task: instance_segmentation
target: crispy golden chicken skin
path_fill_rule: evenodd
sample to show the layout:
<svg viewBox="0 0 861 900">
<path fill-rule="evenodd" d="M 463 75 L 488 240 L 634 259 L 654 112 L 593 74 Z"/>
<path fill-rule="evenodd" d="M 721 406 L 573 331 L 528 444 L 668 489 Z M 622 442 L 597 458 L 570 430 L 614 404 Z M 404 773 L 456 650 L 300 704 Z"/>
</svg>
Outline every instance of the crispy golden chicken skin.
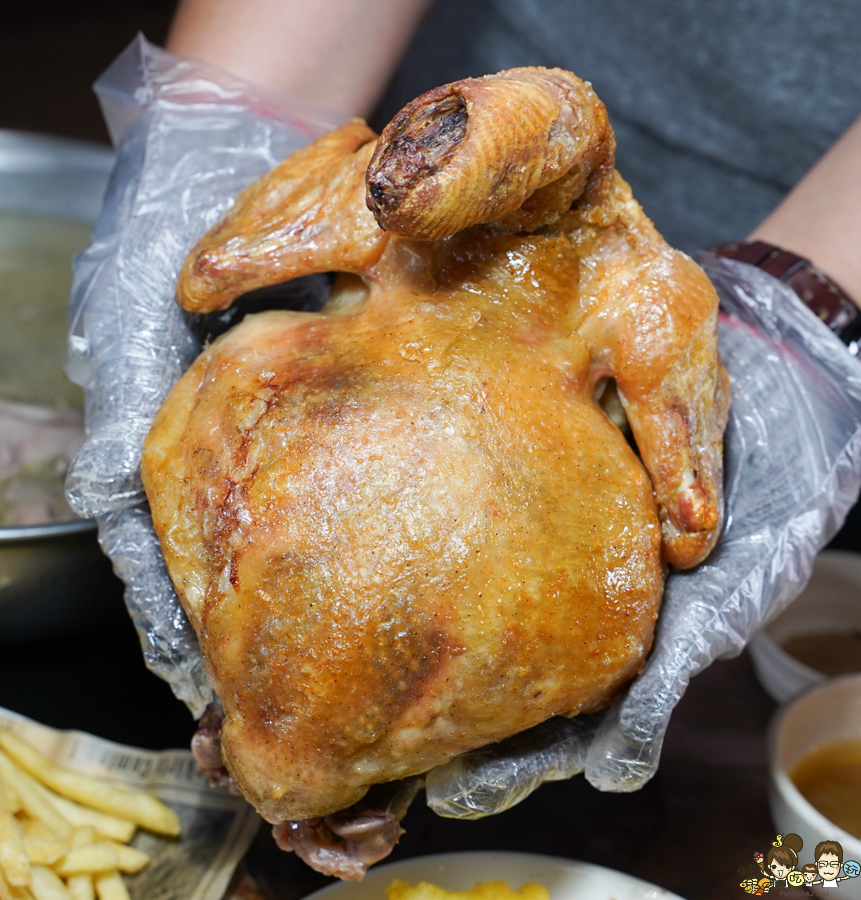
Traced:
<svg viewBox="0 0 861 900">
<path fill-rule="evenodd" d="M 602 105 L 587 84 L 561 70 L 521 69 L 438 88 L 404 108 L 378 140 L 356 120 L 296 153 L 241 195 L 232 211 L 191 253 L 178 283 L 178 299 L 187 310 L 221 309 L 252 288 L 319 271 L 342 272 L 322 313 L 269 312 L 249 317 L 205 350 L 173 390 L 153 425 L 144 453 L 143 476 L 168 568 L 200 642 L 225 713 L 222 742 L 225 763 L 245 796 L 273 823 L 327 815 L 354 803 L 373 785 L 421 773 L 462 753 L 557 716 L 597 710 L 641 668 L 650 647 L 667 566 L 695 566 L 712 549 L 721 524 L 721 443 L 730 395 L 716 344 L 717 297 L 701 269 L 662 240 L 613 167 L 613 136 Z M 598 401 L 608 382 L 616 384 L 640 458 Z"/>
</svg>

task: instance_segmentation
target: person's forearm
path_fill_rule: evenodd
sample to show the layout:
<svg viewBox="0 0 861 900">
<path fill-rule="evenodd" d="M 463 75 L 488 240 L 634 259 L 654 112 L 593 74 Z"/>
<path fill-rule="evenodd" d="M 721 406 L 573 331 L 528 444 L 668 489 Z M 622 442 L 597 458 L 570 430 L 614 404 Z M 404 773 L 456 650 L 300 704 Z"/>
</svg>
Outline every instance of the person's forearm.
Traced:
<svg viewBox="0 0 861 900">
<path fill-rule="evenodd" d="M 250 81 L 281 91 L 307 102 L 352 115 L 369 115 L 432 0 L 250 0 L 181 0 L 166 45 L 173 52 L 207 61 Z"/>
<path fill-rule="evenodd" d="M 859 119 L 815 166 L 803 178 L 772 213 L 751 233 L 751 239 L 765 241 L 808 258 L 843 288 L 861 306 L 861 119 Z"/>
</svg>

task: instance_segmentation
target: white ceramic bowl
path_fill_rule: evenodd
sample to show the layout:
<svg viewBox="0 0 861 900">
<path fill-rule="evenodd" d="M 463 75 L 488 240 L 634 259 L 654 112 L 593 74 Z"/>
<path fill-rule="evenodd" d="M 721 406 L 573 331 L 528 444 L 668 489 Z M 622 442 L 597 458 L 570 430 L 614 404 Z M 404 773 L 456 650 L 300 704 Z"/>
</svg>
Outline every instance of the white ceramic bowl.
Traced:
<svg viewBox="0 0 861 900">
<path fill-rule="evenodd" d="M 861 736 L 861 674 L 836 678 L 801 695 L 777 712 L 770 726 L 768 743 L 769 763 L 769 800 L 776 834 L 796 833 L 803 839 L 804 845 L 799 856 L 799 866 L 814 862 L 813 851 L 818 843 L 825 840 L 838 841 L 843 849 L 843 861 L 861 862 L 861 841 L 829 821 L 806 800 L 791 781 L 788 774 L 801 758 L 816 747 L 832 741 Z M 861 876 L 838 882 L 838 887 L 826 892 L 843 900 L 861 900 Z"/>
<path fill-rule="evenodd" d="M 820 553 L 815 562 L 810 582 L 798 597 L 787 609 L 758 632 L 749 645 L 749 650 L 756 675 L 765 689 L 777 702 L 782 704 L 812 686 L 826 683 L 828 677 L 802 663 L 781 648 L 781 643 L 796 635 L 834 631 L 861 630 L 861 554 L 844 551 L 831 550 Z"/>
<path fill-rule="evenodd" d="M 537 882 L 546 888 L 551 900 L 682 900 L 676 894 L 627 874 L 592 864 L 543 855 L 514 852 L 460 852 L 417 857 L 373 867 L 361 882 L 339 882 L 317 891 L 307 900 L 383 900 L 386 896 L 386 888 L 396 878 L 415 884 L 426 880 L 449 891 L 468 891 L 477 883 L 489 881 L 506 881 L 514 890 L 527 882 Z M 739 889 L 740 898 L 747 896 Z"/>
</svg>

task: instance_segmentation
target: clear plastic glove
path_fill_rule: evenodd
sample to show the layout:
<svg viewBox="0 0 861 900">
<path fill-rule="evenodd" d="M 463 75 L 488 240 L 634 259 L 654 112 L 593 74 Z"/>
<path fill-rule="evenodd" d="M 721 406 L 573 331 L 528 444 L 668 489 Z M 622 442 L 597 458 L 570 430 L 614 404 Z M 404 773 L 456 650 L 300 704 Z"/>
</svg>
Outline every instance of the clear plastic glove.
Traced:
<svg viewBox="0 0 861 900">
<path fill-rule="evenodd" d="M 238 192 L 301 145 L 340 123 L 336 118 L 260 92 L 202 64 L 178 59 L 138 39 L 96 84 L 118 152 L 118 162 L 91 245 L 77 260 L 72 294 L 69 372 L 87 391 L 87 440 L 68 478 L 68 499 L 80 514 L 98 518 L 102 544 L 127 586 L 126 601 L 141 638 L 146 662 L 199 717 L 212 694 L 197 643 L 172 588 L 152 527 L 139 476 L 140 451 L 153 417 L 177 379 L 201 349 L 201 338 L 225 328 L 232 314 L 204 321 L 183 313 L 174 299 L 174 283 L 187 252 L 230 206 Z M 722 299 L 721 352 L 732 381 L 733 400 L 726 440 L 726 527 L 715 552 L 695 571 L 670 576 L 651 657 L 623 699 L 602 716 L 553 720 L 499 744 L 463 756 L 427 775 L 427 802 L 441 815 L 470 818 L 498 812 L 517 803 L 544 781 L 567 778 L 581 771 L 600 790 L 637 790 L 655 773 L 669 717 L 692 676 L 718 657 L 736 655 L 762 623 L 785 606 L 806 584 L 815 554 L 840 526 L 861 485 L 861 365 L 788 289 L 755 268 L 723 260 L 703 260 Z"/>
</svg>

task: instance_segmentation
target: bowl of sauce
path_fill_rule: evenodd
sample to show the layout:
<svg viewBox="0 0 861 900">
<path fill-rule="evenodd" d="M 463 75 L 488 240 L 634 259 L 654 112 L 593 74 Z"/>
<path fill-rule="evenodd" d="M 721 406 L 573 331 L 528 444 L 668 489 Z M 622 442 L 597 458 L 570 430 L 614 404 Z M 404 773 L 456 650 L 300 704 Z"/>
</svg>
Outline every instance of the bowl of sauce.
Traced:
<svg viewBox="0 0 861 900">
<path fill-rule="evenodd" d="M 809 583 L 790 606 L 760 630 L 748 646 L 754 669 L 765 690 L 779 703 L 784 703 L 812 686 L 825 683 L 829 678 L 861 672 L 861 554 L 838 550 L 827 550 L 819 554 L 814 563 L 813 572 Z"/>
<path fill-rule="evenodd" d="M 799 855 L 799 868 L 806 863 L 816 864 L 815 854 L 818 846 L 825 842 L 836 842 L 841 850 L 837 885 L 813 887 L 821 892 L 839 887 L 838 897 L 861 899 L 861 875 L 851 877 L 855 863 L 861 863 L 861 673 L 834 678 L 801 694 L 777 712 L 769 728 L 769 801 L 776 833 L 797 833 L 805 843 Z"/>
<path fill-rule="evenodd" d="M 806 800 L 829 820 L 855 837 L 861 839 L 861 736 L 838 739 L 815 747 L 800 758 L 792 768 L 789 774 L 792 782 Z"/>
</svg>

